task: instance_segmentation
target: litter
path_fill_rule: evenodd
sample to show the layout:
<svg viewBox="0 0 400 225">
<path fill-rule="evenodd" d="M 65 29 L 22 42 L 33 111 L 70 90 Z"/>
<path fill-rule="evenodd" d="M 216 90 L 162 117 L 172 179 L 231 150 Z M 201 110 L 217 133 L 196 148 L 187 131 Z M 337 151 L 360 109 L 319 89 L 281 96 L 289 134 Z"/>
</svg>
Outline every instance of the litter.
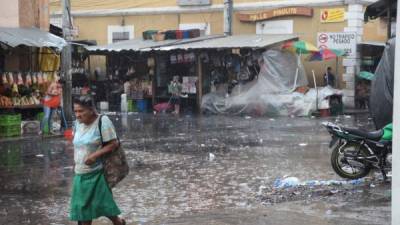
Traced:
<svg viewBox="0 0 400 225">
<path fill-rule="evenodd" d="M 308 143 L 300 143 L 299 146 L 303 147 L 308 145 Z"/>
<path fill-rule="evenodd" d="M 36 157 L 44 157 L 44 155 L 42 154 L 37 154 Z"/>
<path fill-rule="evenodd" d="M 309 187 L 318 186 L 325 186 L 338 185 L 336 186 L 343 185 L 350 185 L 357 186 L 362 184 L 366 182 L 365 178 L 360 178 L 360 179 L 344 181 L 332 180 L 321 181 L 317 180 L 309 180 L 302 182 L 300 182 L 298 178 L 294 177 L 289 177 L 285 178 L 277 178 L 274 182 L 273 187 L 277 189 L 294 187 L 305 186 L 311 186 Z"/>
</svg>

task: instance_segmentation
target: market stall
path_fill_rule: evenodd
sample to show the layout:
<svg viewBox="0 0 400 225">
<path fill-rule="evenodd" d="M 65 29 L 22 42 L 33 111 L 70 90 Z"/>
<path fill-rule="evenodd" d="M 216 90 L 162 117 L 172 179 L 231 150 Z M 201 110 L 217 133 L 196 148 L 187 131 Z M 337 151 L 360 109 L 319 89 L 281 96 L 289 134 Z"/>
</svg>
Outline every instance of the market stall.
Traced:
<svg viewBox="0 0 400 225">
<path fill-rule="evenodd" d="M 260 69 L 258 62 L 262 53 L 266 49 L 277 47 L 285 41 L 296 40 L 297 36 L 287 35 L 236 35 L 232 36 L 219 36 L 209 39 L 188 43 L 183 43 L 156 48 L 152 49 L 159 54 L 166 54 L 169 61 L 169 65 L 174 64 L 177 60 L 179 63 L 178 57 L 183 58 L 182 62 L 187 64 L 185 58 L 190 59 L 194 58 L 190 63 L 191 66 L 189 72 L 182 74 L 181 81 L 188 80 L 190 84 L 184 86 L 194 87 L 190 93 L 190 88 L 186 88 L 189 93 L 184 91 L 182 93 L 192 95 L 196 100 L 187 106 L 200 111 L 206 109 L 204 101 L 209 101 L 210 104 L 219 104 L 208 97 L 214 94 L 224 96 L 236 95 L 241 93 L 246 89 L 246 85 L 253 82 L 257 79 Z M 172 76 L 175 74 L 171 73 L 168 75 Z M 204 100 L 203 95 L 207 95 Z"/>
<path fill-rule="evenodd" d="M 42 110 L 41 99 L 45 94 L 47 87 L 59 72 L 60 60 L 59 51 L 67 44 L 63 39 L 46 32 L 32 28 L 0 28 L 0 73 L 1 77 L 0 86 L 0 113 L 2 116 L 2 122 L 7 121 L 15 115 L 20 115 L 20 120 L 29 120 L 36 119 L 37 113 Z M 9 134 L 16 134 L 19 132 L 7 132 L 8 128 L 0 124 L 1 131 L 6 137 Z"/>
<path fill-rule="evenodd" d="M 196 76 L 196 68 L 194 68 L 196 58 L 193 53 L 189 54 L 185 53 L 174 55 L 171 62 L 171 56 L 167 53 L 158 53 L 152 50 L 164 46 L 173 46 L 177 44 L 189 43 L 213 38 L 217 36 L 205 36 L 201 37 L 180 39 L 166 39 L 150 40 L 147 38 L 141 38 L 119 42 L 103 46 L 92 46 L 87 48 L 90 55 L 102 55 L 106 57 L 106 71 L 96 71 L 95 80 L 97 90 L 95 99 L 100 109 L 101 104 L 110 110 L 115 111 L 123 110 L 132 111 L 146 112 L 150 111 L 153 105 L 159 102 L 168 101 L 169 97 L 167 90 L 168 83 L 172 76 L 177 75 L 192 74 L 192 78 Z M 121 94 L 126 94 L 125 98 L 128 100 L 128 106 L 121 106 Z M 195 92 L 193 85 L 194 79 L 188 80 L 184 79 L 186 84 L 192 83 L 192 89 L 187 91 Z M 196 98 L 192 95 L 187 99 L 190 101 Z"/>
</svg>

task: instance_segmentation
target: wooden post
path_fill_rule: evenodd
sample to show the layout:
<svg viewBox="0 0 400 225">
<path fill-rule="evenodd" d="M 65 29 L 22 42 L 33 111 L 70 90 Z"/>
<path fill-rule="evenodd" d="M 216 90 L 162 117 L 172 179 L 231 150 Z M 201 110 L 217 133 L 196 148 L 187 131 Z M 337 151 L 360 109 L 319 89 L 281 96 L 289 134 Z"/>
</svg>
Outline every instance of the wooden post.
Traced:
<svg viewBox="0 0 400 225">
<path fill-rule="evenodd" d="M 203 79 L 202 63 L 201 58 L 199 53 L 197 56 L 197 66 L 198 80 L 197 84 L 198 88 L 197 93 L 197 97 L 198 111 L 201 112 L 201 104 L 203 92 L 202 86 L 203 88 L 203 82 L 202 77 Z"/>
</svg>

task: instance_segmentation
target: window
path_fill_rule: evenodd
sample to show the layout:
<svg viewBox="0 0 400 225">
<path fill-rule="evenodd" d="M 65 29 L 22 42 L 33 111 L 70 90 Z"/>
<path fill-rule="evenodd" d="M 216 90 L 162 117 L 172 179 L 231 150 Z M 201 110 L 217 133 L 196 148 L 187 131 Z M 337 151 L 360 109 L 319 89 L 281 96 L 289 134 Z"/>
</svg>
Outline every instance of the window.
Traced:
<svg viewBox="0 0 400 225">
<path fill-rule="evenodd" d="M 111 25 L 109 26 L 108 27 L 108 42 L 109 44 L 121 41 L 133 39 L 134 37 L 134 26 L 115 26 Z"/>
<path fill-rule="evenodd" d="M 179 24 L 179 29 L 181 30 L 196 29 L 200 29 L 200 32 L 201 36 L 208 35 L 210 35 L 211 31 L 210 24 L 208 23 L 189 23 L 187 24 Z"/>
<path fill-rule="evenodd" d="M 257 22 L 256 27 L 256 34 L 293 34 L 293 20 L 277 20 L 275 21 L 265 21 Z"/>
</svg>

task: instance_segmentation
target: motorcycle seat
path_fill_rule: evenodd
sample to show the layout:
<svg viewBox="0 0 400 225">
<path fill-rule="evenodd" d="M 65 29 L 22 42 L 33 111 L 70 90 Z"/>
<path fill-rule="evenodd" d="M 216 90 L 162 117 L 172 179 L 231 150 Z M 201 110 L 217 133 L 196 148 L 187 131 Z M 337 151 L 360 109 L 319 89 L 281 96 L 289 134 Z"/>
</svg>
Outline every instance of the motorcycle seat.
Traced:
<svg viewBox="0 0 400 225">
<path fill-rule="evenodd" d="M 382 129 L 381 130 L 373 131 L 369 131 L 361 130 L 357 128 L 345 128 L 347 127 L 343 128 L 343 129 L 351 134 L 368 139 L 376 141 L 379 141 L 383 135 L 383 133 L 384 133 Z"/>
</svg>

